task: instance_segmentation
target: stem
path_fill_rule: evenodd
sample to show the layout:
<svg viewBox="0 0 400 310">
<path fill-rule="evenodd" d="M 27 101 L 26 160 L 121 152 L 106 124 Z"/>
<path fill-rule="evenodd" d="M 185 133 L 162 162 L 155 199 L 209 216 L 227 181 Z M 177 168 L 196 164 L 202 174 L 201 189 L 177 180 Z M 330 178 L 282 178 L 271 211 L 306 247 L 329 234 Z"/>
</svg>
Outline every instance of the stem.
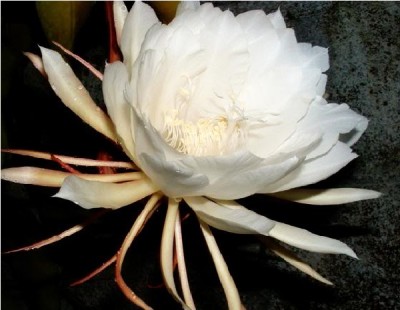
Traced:
<svg viewBox="0 0 400 310">
<path fill-rule="evenodd" d="M 129 162 L 113 161 L 97 160 L 91 159 L 81 158 L 66 156 L 43 152 L 27 150 L 15 149 L 2 149 L 0 152 L 32 157 L 47 160 L 53 160 L 52 156 L 54 156 L 66 163 L 74 165 L 92 167 L 110 167 L 132 169 L 137 169 L 133 163 Z"/>
<path fill-rule="evenodd" d="M 128 233 L 120 249 L 117 254 L 116 264 L 115 279 L 118 285 L 125 296 L 135 304 L 143 309 L 149 310 L 153 308 L 151 308 L 140 298 L 132 291 L 123 279 L 121 274 L 122 264 L 125 257 L 127 251 L 130 246 L 135 238 L 139 233 L 158 205 L 158 203 L 162 196 L 159 192 L 151 196 L 143 210 L 137 218 L 133 225 L 131 229 Z"/>
<path fill-rule="evenodd" d="M 111 63 L 118 61 L 122 59 L 121 51 L 120 50 L 117 42 L 114 21 L 113 2 L 111 1 L 106 1 L 105 4 L 106 17 L 107 21 L 109 37 L 109 53 L 108 62 Z"/>
<path fill-rule="evenodd" d="M 181 225 L 181 221 L 179 217 L 179 212 L 176 219 L 175 228 L 175 243 L 177 259 L 177 263 L 179 272 L 180 280 L 183 293 L 185 302 L 191 309 L 195 309 L 194 301 L 191 293 L 187 275 L 184 253 L 182 235 Z"/>
</svg>

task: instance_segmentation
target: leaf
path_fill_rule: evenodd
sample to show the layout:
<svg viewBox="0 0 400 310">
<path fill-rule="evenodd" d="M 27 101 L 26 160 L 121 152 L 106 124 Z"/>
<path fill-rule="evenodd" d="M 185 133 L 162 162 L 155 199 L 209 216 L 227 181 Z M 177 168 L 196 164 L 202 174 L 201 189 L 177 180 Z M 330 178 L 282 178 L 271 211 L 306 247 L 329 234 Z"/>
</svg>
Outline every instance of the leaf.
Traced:
<svg viewBox="0 0 400 310">
<path fill-rule="evenodd" d="M 57 41 L 70 50 L 74 42 L 75 36 L 86 20 L 95 2 L 91 1 L 57 1 L 53 2 L 43 1 L 36 1 L 36 7 L 41 24 L 46 36 L 49 41 Z"/>
</svg>

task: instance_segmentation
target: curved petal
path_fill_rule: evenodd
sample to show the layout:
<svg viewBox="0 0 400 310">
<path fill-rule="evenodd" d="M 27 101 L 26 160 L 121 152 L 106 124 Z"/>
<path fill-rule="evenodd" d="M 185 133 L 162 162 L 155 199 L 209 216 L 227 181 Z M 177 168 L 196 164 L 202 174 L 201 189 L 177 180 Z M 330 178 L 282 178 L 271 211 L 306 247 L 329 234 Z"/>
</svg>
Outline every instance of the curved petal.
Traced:
<svg viewBox="0 0 400 310">
<path fill-rule="evenodd" d="M 259 234 L 268 236 L 269 231 L 274 227 L 275 222 L 254 212 L 247 209 L 234 201 L 223 201 L 219 200 L 215 202 L 203 197 L 185 197 L 184 199 L 188 205 L 192 208 L 200 219 L 209 225 L 218 229 L 233 233 L 242 234 Z"/>
<path fill-rule="evenodd" d="M 191 196 L 196 194 L 209 184 L 207 177 L 185 166 L 178 162 L 167 162 L 164 157 L 151 156 L 145 153 L 140 156 L 141 166 L 149 177 L 161 188 L 164 193 L 170 197 L 180 197 L 183 195 Z"/>
<path fill-rule="evenodd" d="M 272 237 L 293 246 L 310 251 L 322 253 L 345 254 L 357 258 L 356 254 L 343 242 L 323 236 L 316 235 L 306 230 L 282 223 L 271 220 L 254 212 L 247 209 L 234 201 L 224 201 L 218 200 L 215 202 L 203 197 L 189 197 L 184 199 L 200 219 L 211 226 L 228 232 L 242 234 L 259 234 Z"/>
<path fill-rule="evenodd" d="M 184 195 L 193 195 L 209 184 L 208 178 L 200 173 L 185 165 L 177 159 L 184 156 L 171 148 L 160 136 L 156 130 L 148 123 L 139 118 L 134 111 L 135 124 L 139 125 L 135 128 L 135 140 L 138 147 L 136 154 L 140 166 L 143 170 L 164 193 L 170 197 L 181 197 Z M 166 160 L 166 153 L 177 160 Z"/>
<path fill-rule="evenodd" d="M 210 156 L 198 157 L 182 154 L 171 148 L 151 125 L 142 120 L 134 112 L 136 125 L 136 142 L 140 149 L 140 153 L 136 155 L 141 167 L 150 178 L 161 188 L 163 192 L 172 197 L 195 196 L 203 195 L 219 199 L 235 199 L 242 198 L 257 192 L 262 192 L 268 185 L 272 184 L 287 174 L 298 165 L 299 161 L 296 157 L 289 158 L 280 162 L 280 158 L 274 158 L 263 160 L 246 151 L 242 151 L 224 156 Z"/>
<path fill-rule="evenodd" d="M 200 1 L 181 1 L 177 7 L 176 16 L 178 16 L 185 12 L 186 11 L 190 10 L 192 11 L 197 10 L 200 6 Z"/>
<path fill-rule="evenodd" d="M 32 167 L 14 167 L 12 168 L 6 168 L 1 170 L 1 179 L 17 183 L 53 187 L 60 187 L 65 179 L 69 176 L 73 175 L 72 173 L 61 171 Z M 126 172 L 128 173 L 104 174 L 79 174 L 79 177 L 83 179 L 104 182 L 120 182 L 131 181 L 145 178 L 144 174 L 140 172 Z"/>
<path fill-rule="evenodd" d="M 301 133 L 316 132 L 321 132 L 322 136 L 322 139 L 318 146 L 311 152 L 307 155 L 307 159 L 315 158 L 329 151 L 331 148 L 338 140 L 343 142 L 350 146 L 355 143 L 366 129 L 369 121 L 364 117 L 351 110 L 347 104 L 338 104 L 328 103 L 321 97 L 320 97 L 313 101 L 305 117 L 299 122 L 297 130 Z"/>
<path fill-rule="evenodd" d="M 284 242 L 292 246 L 309 251 L 313 252 L 335 254 L 345 254 L 354 258 L 357 258 L 357 256 L 352 249 L 342 242 L 334 239 L 314 234 L 306 230 L 282 223 L 276 222 L 274 226 L 269 232 L 269 236 Z"/>
<path fill-rule="evenodd" d="M 299 258 L 293 252 L 282 246 L 274 240 L 268 237 L 260 238 L 264 244 L 272 251 L 278 256 L 296 268 L 315 279 L 319 281 L 328 285 L 332 285 L 334 284 L 322 276 L 317 272 L 309 265 L 304 262 Z"/>
<path fill-rule="evenodd" d="M 194 310 L 195 306 L 192 294 L 190 288 L 188 279 L 186 266 L 184 254 L 183 242 L 181 224 L 181 220 L 179 213 L 176 218 L 175 227 L 175 239 L 176 260 L 178 268 L 181 287 L 185 302 L 188 306 L 190 308 Z"/>
<path fill-rule="evenodd" d="M 30 60 L 33 65 L 43 76 L 47 78 L 47 75 L 45 71 L 43 63 L 42 58 L 35 54 L 28 52 L 24 52 L 23 54 Z"/>
<path fill-rule="evenodd" d="M 118 1 L 118 0 L 113 2 L 114 25 L 115 27 L 117 41 L 119 46 L 121 46 L 121 38 L 123 29 L 128 13 L 128 11 L 123 1 Z"/>
<path fill-rule="evenodd" d="M 343 188 L 321 189 L 314 189 L 300 188 L 286 191 L 269 194 L 271 196 L 283 199 L 305 204 L 318 205 L 331 205 L 344 204 L 358 201 L 362 200 L 373 199 L 380 197 L 381 193 L 372 190 L 353 188 Z"/>
<path fill-rule="evenodd" d="M 132 68 L 134 63 L 138 56 L 144 39 L 147 32 L 154 24 L 159 23 L 159 21 L 153 9 L 148 5 L 140 1 L 136 1 L 130 11 L 126 18 L 122 32 L 121 41 L 121 50 L 123 54 L 125 64 L 128 68 Z"/>
<path fill-rule="evenodd" d="M 276 183 L 269 186 L 262 192 L 265 193 L 269 193 L 278 192 L 315 183 L 327 178 L 335 173 L 348 164 L 352 160 L 357 157 L 347 145 L 339 141 L 326 155 L 303 162 L 300 166 L 278 181 Z"/>
<path fill-rule="evenodd" d="M 162 235 L 161 248 L 161 264 L 164 280 L 166 287 L 171 294 L 182 306 L 186 310 L 191 310 L 180 297 L 177 292 L 174 280 L 173 269 L 173 256 L 174 234 L 175 223 L 178 215 L 178 211 L 179 203 L 174 199 L 169 198 L 168 207 L 164 226 Z"/>
<path fill-rule="evenodd" d="M 53 196 L 71 201 L 87 209 L 96 208 L 107 208 L 116 209 L 133 203 L 158 191 L 158 188 L 147 178 L 135 181 L 117 184 L 113 183 L 108 183 L 93 181 L 87 181 L 75 176 L 68 176 L 65 180 L 59 192 Z"/>
<path fill-rule="evenodd" d="M 119 287 L 126 297 L 139 307 L 146 310 L 152 310 L 152 308 L 150 307 L 138 296 L 129 287 L 124 280 L 121 273 L 122 267 L 123 262 L 128 249 L 134 240 L 143 228 L 150 217 L 158 206 L 158 203 L 162 196 L 161 194 L 154 194 L 148 201 L 145 206 L 143 210 L 136 219 L 130 230 L 126 236 L 124 241 L 116 255 L 116 266 L 115 279 Z"/>
<path fill-rule="evenodd" d="M 126 100 L 125 96 L 125 92 L 128 85 L 128 73 L 124 64 L 118 61 L 111 64 L 107 64 L 105 68 L 103 83 L 102 85 L 103 89 L 103 94 L 108 113 L 116 129 L 120 142 L 128 156 L 135 162 L 135 145 L 134 138 L 132 130 L 135 126 L 131 123 L 132 119 L 131 114 L 133 113 L 131 110 L 132 108 Z"/>
<path fill-rule="evenodd" d="M 76 114 L 85 122 L 104 135 L 114 141 L 117 141 L 117 136 L 113 125 L 110 119 L 95 103 L 88 92 L 73 72 L 69 65 L 64 61 L 59 53 L 43 47 L 40 47 L 42 54 L 42 58 L 45 70 L 48 76 L 49 81 L 54 91 L 64 104 Z"/>
<path fill-rule="evenodd" d="M 222 285 L 223 289 L 227 299 L 228 305 L 229 310 L 239 310 L 243 309 L 240 299 L 239 293 L 232 277 L 229 272 L 228 267 L 220 251 L 213 235 L 210 229 L 206 223 L 200 220 L 200 227 L 210 252 L 217 271 L 218 276 Z"/>
<path fill-rule="evenodd" d="M 209 197 L 220 199 L 237 199 L 246 197 L 256 193 L 261 192 L 271 184 L 282 178 L 299 165 L 299 161 L 297 157 L 292 157 L 281 163 L 266 165 L 261 165 L 254 169 L 226 177 L 223 177 L 211 184 L 205 189 L 203 190 L 203 194 Z"/>
</svg>

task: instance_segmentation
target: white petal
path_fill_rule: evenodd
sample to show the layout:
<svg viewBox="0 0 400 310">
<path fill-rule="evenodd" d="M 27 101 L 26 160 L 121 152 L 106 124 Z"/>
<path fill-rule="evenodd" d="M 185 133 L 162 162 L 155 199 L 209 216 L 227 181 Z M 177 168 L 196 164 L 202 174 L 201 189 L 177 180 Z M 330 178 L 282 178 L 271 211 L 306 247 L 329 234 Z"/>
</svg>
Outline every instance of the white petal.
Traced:
<svg viewBox="0 0 400 310">
<path fill-rule="evenodd" d="M 135 127 L 131 122 L 133 121 L 131 115 L 133 113 L 131 110 L 132 108 L 126 100 L 125 95 L 125 91 L 128 86 L 128 73 L 124 64 L 118 61 L 111 64 L 106 65 L 104 74 L 103 85 L 103 94 L 108 113 L 112 120 L 118 134 L 120 143 L 121 143 L 128 156 L 134 161 L 135 148 L 134 137 L 131 130 Z"/>
<path fill-rule="evenodd" d="M 358 258 L 357 257 L 353 250 L 346 245 L 342 242 L 334 239 L 314 234 L 306 230 L 282 223 L 276 222 L 274 226 L 269 232 L 269 236 L 301 249 L 307 250 L 313 252 L 335 254 L 345 254 L 354 258 Z"/>
<path fill-rule="evenodd" d="M 184 199 L 188 205 L 192 208 L 200 219 L 209 225 L 218 229 L 233 233 L 242 234 L 259 234 L 268 236 L 268 234 L 275 224 L 275 222 L 252 211 L 247 209 L 244 207 L 233 201 L 217 201 L 215 202 L 203 197 L 185 197 Z"/>
<path fill-rule="evenodd" d="M 181 1 L 177 7 L 176 16 L 178 16 L 187 11 L 194 11 L 200 7 L 200 1 Z"/>
<path fill-rule="evenodd" d="M 116 34 L 117 41 L 119 46 L 121 45 L 121 38 L 124 24 L 128 14 L 128 11 L 123 1 L 118 0 L 113 2 L 113 6 L 114 22 Z"/>
<path fill-rule="evenodd" d="M 47 77 L 47 75 L 44 69 L 43 61 L 42 60 L 38 55 L 28 52 L 24 52 L 23 54 L 31 61 L 33 65 L 43 76 Z"/>
<path fill-rule="evenodd" d="M 347 145 L 339 141 L 326 155 L 311 160 L 305 161 L 297 168 L 275 183 L 269 186 L 265 189 L 264 193 L 278 192 L 290 189 L 315 183 L 324 179 L 325 179 L 334 174 L 348 164 L 352 160 L 357 157 Z"/>
<path fill-rule="evenodd" d="M 286 25 L 283 17 L 279 8 L 276 12 L 268 14 L 267 17 L 275 28 L 277 29 L 281 29 L 286 28 Z"/>
<path fill-rule="evenodd" d="M 322 141 L 312 152 L 308 154 L 307 159 L 315 158 L 325 153 L 339 140 L 350 146 L 358 140 L 367 127 L 368 123 L 367 119 L 364 117 L 351 110 L 347 104 L 329 104 L 322 98 L 318 98 L 313 101 L 308 112 L 304 118 L 299 122 L 297 130 L 301 133 L 306 132 L 313 132 L 317 131 L 322 133 Z"/>
<path fill-rule="evenodd" d="M 262 76 L 252 78 L 249 82 L 246 95 L 250 101 L 248 104 L 249 111 L 254 111 L 251 117 L 258 121 L 249 122 L 248 144 L 248 148 L 251 152 L 260 157 L 265 158 L 273 154 L 282 143 L 295 132 L 298 122 L 307 112 L 311 99 L 305 95 L 302 86 L 304 80 L 302 70 L 298 67 L 279 66 L 279 67 L 266 71 Z M 240 99 L 245 101 L 245 98 Z"/>
<path fill-rule="evenodd" d="M 322 138 L 321 133 L 317 131 L 304 133 L 297 130 L 284 142 L 279 147 L 276 151 L 274 156 L 280 157 L 287 156 L 295 156 L 301 158 L 305 158 L 307 154 L 311 152 L 320 142 Z"/>
<path fill-rule="evenodd" d="M 210 185 L 203 191 L 205 196 L 206 195 L 213 198 L 222 199 L 237 199 L 246 197 L 256 193 L 261 193 L 271 184 L 272 184 L 286 175 L 299 164 L 299 160 L 295 157 L 288 159 L 281 163 L 268 165 L 260 165 L 258 168 L 243 172 L 222 177 Z"/>
<path fill-rule="evenodd" d="M 187 110 L 188 120 L 195 120 L 199 118 L 212 116 L 217 117 L 226 111 L 232 109 L 232 98 L 237 98 L 241 90 L 246 79 L 249 66 L 249 56 L 246 37 L 237 21 L 232 13 L 228 11 L 221 12 L 218 8 L 215 8 L 210 5 L 202 5 L 198 11 L 197 18 L 202 17 L 201 21 L 190 14 L 184 14 L 180 16 L 184 26 L 189 28 L 200 43 L 204 51 L 205 57 L 207 64 L 206 70 L 198 77 L 195 88 L 190 99 L 190 106 Z"/>
<path fill-rule="evenodd" d="M 286 191 L 274 193 L 269 195 L 279 198 L 305 204 L 318 205 L 332 205 L 343 204 L 362 200 L 373 199 L 377 198 L 382 194 L 372 190 L 361 189 L 355 188 L 343 188 L 321 189 L 311 189 L 301 188 L 299 189 L 294 189 Z"/>
<path fill-rule="evenodd" d="M 17 183 L 53 187 L 60 187 L 65 179 L 69 176 L 73 175 L 72 173 L 61 171 L 47 169 L 32 167 L 14 167 L 1 170 L 1 179 Z M 129 172 L 125 173 L 105 174 L 80 174 L 79 177 L 86 180 L 91 180 L 103 182 L 121 182 L 137 180 L 144 178 L 144 174 L 140 172 Z"/>
<path fill-rule="evenodd" d="M 64 180 L 70 173 L 59 171 L 39 168 L 33 167 L 15 167 L 11 168 L 1 169 L 1 179 L 4 180 L 16 183 L 25 184 L 29 184 L 41 186 L 57 187 L 61 186 L 61 185 Z"/>
<path fill-rule="evenodd" d="M 179 162 L 168 162 L 164 158 L 143 153 L 139 157 L 141 166 L 148 176 L 161 188 L 164 193 L 170 197 L 180 197 L 183 195 L 195 195 L 203 188 L 209 184 L 208 178 L 204 175 L 183 165 Z"/>
<path fill-rule="evenodd" d="M 69 200 L 76 203 L 82 207 L 89 209 L 92 208 L 107 208 L 116 209 L 133 203 L 158 191 L 158 189 L 149 179 L 145 179 L 118 184 L 84 180 L 75 176 L 71 176 L 66 178 L 59 192 L 52 197 L 56 197 Z"/>
<path fill-rule="evenodd" d="M 164 130 L 164 124 L 166 113 L 174 109 L 178 110 L 188 97 L 197 83 L 196 81 L 207 68 L 207 56 L 203 50 L 197 37 L 193 35 L 191 31 L 185 27 L 175 29 L 171 27 L 159 26 L 155 26 L 149 31 L 140 56 L 141 61 L 139 69 L 136 83 L 137 87 L 138 104 L 143 114 L 149 117 L 154 127 L 160 130 Z"/>
<path fill-rule="evenodd" d="M 144 39 L 147 32 L 153 25 L 159 22 L 159 21 L 153 9 L 148 5 L 140 1 L 136 1 L 130 11 L 125 21 L 122 33 L 121 40 L 121 49 L 124 58 L 124 62 L 128 68 L 132 68 L 132 67 L 138 56 Z"/>
<path fill-rule="evenodd" d="M 49 81 L 55 93 L 59 96 L 63 103 L 75 113 L 84 121 L 92 127 L 112 140 L 117 141 L 117 138 L 113 124 L 109 118 L 95 103 L 88 92 L 77 78 L 68 64 L 64 61 L 59 53 L 46 48 L 40 47 L 42 53 L 42 57 L 45 70 L 48 76 Z"/>
<path fill-rule="evenodd" d="M 198 172 L 179 161 L 179 158 L 185 156 L 177 152 L 170 147 L 153 127 L 148 123 L 142 120 L 133 112 L 137 126 L 135 136 L 136 143 L 138 147 L 136 156 L 142 169 L 163 192 L 170 197 L 182 197 L 182 195 L 193 195 L 210 183 L 205 175 Z M 165 153 L 169 153 L 173 160 L 167 160 Z"/>
<path fill-rule="evenodd" d="M 321 74 L 321 75 L 316 87 L 316 95 L 321 97 L 325 94 L 325 90 L 327 81 L 327 75 L 325 74 Z"/>
<path fill-rule="evenodd" d="M 277 255 L 296 268 L 310 276 L 315 279 L 321 282 L 330 285 L 334 284 L 322 276 L 317 272 L 309 265 L 304 262 L 299 258 L 293 252 L 286 248 L 282 246 L 274 240 L 268 237 L 260 238 L 264 244 L 272 251 Z"/>
<path fill-rule="evenodd" d="M 228 305 L 229 310 L 241 310 L 243 309 L 238 291 L 233 279 L 229 272 L 228 267 L 220 251 L 213 235 L 208 225 L 201 221 L 200 222 L 200 226 L 215 265 L 219 278 L 224 290 L 227 299 Z"/>
<path fill-rule="evenodd" d="M 176 219 L 175 226 L 175 242 L 176 260 L 178 269 L 182 292 L 184 297 L 184 300 L 188 307 L 194 310 L 195 306 L 192 294 L 191 292 L 187 275 L 186 263 L 185 262 L 183 243 L 181 224 L 181 219 L 178 212 Z"/>
<path fill-rule="evenodd" d="M 178 209 L 179 203 L 173 199 L 169 198 L 168 207 L 164 226 L 162 235 L 161 248 L 161 267 L 164 280 L 166 287 L 170 293 L 182 306 L 186 310 L 191 310 L 180 297 L 177 292 L 174 280 L 173 258 L 174 232 L 175 223 L 178 215 Z"/>
</svg>

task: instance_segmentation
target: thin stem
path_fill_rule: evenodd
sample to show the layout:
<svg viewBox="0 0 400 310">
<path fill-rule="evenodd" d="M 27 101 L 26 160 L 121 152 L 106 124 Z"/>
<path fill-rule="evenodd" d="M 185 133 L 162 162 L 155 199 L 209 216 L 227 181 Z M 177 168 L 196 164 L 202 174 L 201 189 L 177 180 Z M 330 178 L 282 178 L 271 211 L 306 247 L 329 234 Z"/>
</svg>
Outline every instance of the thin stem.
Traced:
<svg viewBox="0 0 400 310">
<path fill-rule="evenodd" d="M 191 309 L 195 309 L 194 301 L 191 293 L 187 275 L 184 253 L 182 235 L 181 224 L 181 220 L 178 213 L 176 220 L 175 227 L 175 243 L 177 262 L 179 273 L 181 285 L 184 297 L 186 303 Z"/>
<path fill-rule="evenodd" d="M 91 272 L 86 276 L 70 284 L 70 286 L 76 286 L 82 284 L 91 279 L 98 274 L 104 270 L 109 266 L 116 261 L 117 255 L 118 254 L 114 254 L 110 259 L 105 262 L 99 267 L 95 269 L 95 270 Z"/>
<path fill-rule="evenodd" d="M 29 150 L 13 149 L 2 149 L 1 152 L 31 157 L 48 160 L 53 160 L 51 156 L 54 156 L 66 163 L 79 166 L 96 167 L 110 167 L 132 169 L 138 169 L 133 163 L 129 162 L 113 161 L 99 160 L 80 158 L 54 154 L 45 152 L 33 151 Z"/>
<path fill-rule="evenodd" d="M 68 164 L 62 161 L 61 159 L 54 155 L 51 155 L 52 160 L 57 163 L 63 168 L 67 171 L 73 174 L 80 174 L 82 173 Z"/>
<path fill-rule="evenodd" d="M 66 48 L 61 45 L 60 43 L 53 41 L 53 45 L 54 44 L 67 54 L 69 55 L 79 62 L 85 67 L 93 73 L 96 77 L 102 81 L 103 79 L 103 74 L 99 71 L 92 65 L 79 56 L 75 54 Z"/>
<path fill-rule="evenodd" d="M 66 230 L 59 234 L 53 236 L 49 238 L 34 243 L 30 245 L 15 249 L 4 252 L 4 254 L 15 253 L 15 252 L 26 251 L 34 250 L 52 244 L 72 235 L 80 231 L 85 227 L 93 222 L 101 216 L 110 210 L 105 209 L 98 212 L 93 215 L 88 219 L 82 223 L 74 226 Z"/>
<path fill-rule="evenodd" d="M 132 291 L 123 279 L 121 272 L 123 262 L 128 249 L 132 243 L 135 238 L 139 233 L 158 205 L 159 200 L 161 199 L 162 195 L 161 193 L 156 193 L 151 196 L 145 207 L 135 221 L 131 229 L 128 233 L 120 249 L 117 254 L 115 276 L 116 281 L 121 290 L 127 298 L 137 305 L 143 309 L 148 310 L 152 309 L 140 298 Z"/>
</svg>

